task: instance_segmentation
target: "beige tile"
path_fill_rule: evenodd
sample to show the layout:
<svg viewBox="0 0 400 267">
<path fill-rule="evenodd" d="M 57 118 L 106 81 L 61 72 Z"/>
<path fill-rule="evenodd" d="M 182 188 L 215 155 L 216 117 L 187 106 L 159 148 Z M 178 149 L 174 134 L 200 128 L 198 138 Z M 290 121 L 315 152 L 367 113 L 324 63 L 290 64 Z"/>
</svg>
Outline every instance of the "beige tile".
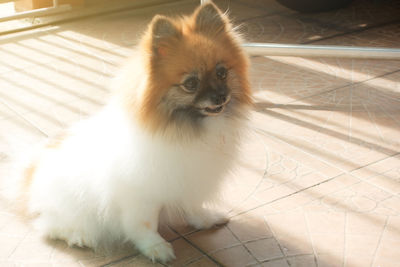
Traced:
<svg viewBox="0 0 400 267">
<path fill-rule="evenodd" d="M 259 18 L 255 18 L 250 20 L 246 20 L 242 30 L 246 39 L 252 42 L 286 43 L 300 43 L 320 39 L 324 37 L 331 36 L 339 33 L 339 31 L 324 25 L 287 16 L 281 15 L 274 15 Z"/>
<path fill-rule="evenodd" d="M 268 57 L 256 57 L 251 59 L 250 79 L 255 98 L 257 102 L 266 101 L 276 104 L 282 104 L 286 103 L 315 94 L 329 90 L 347 84 L 348 81 L 342 79 L 336 74 L 337 70 L 333 70 L 321 59 L 309 59 L 289 57 L 277 57 L 272 56 Z"/>
<path fill-rule="evenodd" d="M 251 241 L 245 244 L 245 245 L 249 250 L 254 257 L 259 261 L 271 260 L 271 259 L 283 257 L 284 256 L 278 244 L 274 238 L 267 238 L 269 239 L 264 239 L 253 241 Z"/>
<path fill-rule="evenodd" d="M 349 234 L 373 235 L 379 235 L 382 231 L 386 220 L 386 216 L 382 216 L 376 215 L 372 216 L 368 214 L 348 213 L 346 221 L 347 221 L 346 229 L 346 233 Z"/>
<path fill-rule="evenodd" d="M 400 213 L 400 197 L 396 196 L 394 196 L 385 200 L 380 203 L 382 206 L 391 210 L 394 211 L 395 215 L 399 215 Z"/>
<path fill-rule="evenodd" d="M 330 234 L 343 235 L 344 233 L 345 218 L 345 214 L 340 212 L 335 212 L 330 211 L 326 212 L 308 212 L 305 214 L 309 229 L 310 233 L 314 235 L 315 234 Z"/>
<path fill-rule="evenodd" d="M 383 233 L 380 241 L 378 244 L 376 253 L 374 259 L 373 264 L 377 266 L 395 266 L 400 259 L 400 256 L 398 252 L 398 248 L 400 244 L 400 235 L 399 230 L 400 216 L 394 216 L 389 218 L 388 217 L 387 225 Z"/>
<path fill-rule="evenodd" d="M 254 193 L 260 185 L 265 172 L 268 167 L 268 149 L 261 139 L 260 135 L 255 132 L 250 132 L 248 136 L 239 149 L 240 152 L 238 160 L 235 166 L 235 170 L 230 174 L 226 178 L 225 182 L 222 187 L 222 194 L 224 198 L 224 204 L 229 211 L 236 210 L 246 202 Z"/>
<path fill-rule="evenodd" d="M 123 267 L 145 267 L 158 266 L 160 267 L 164 265 L 162 265 L 158 263 L 153 263 L 148 259 L 142 255 L 138 255 L 138 256 L 124 260 L 116 262 L 115 264 L 111 264 L 108 266 Z"/>
<path fill-rule="evenodd" d="M 331 255 L 325 254 L 323 255 L 318 255 L 318 266 L 325 267 L 336 267 L 343 266 L 343 262 L 336 257 Z"/>
<path fill-rule="evenodd" d="M 303 165 L 307 168 L 314 170 L 327 178 L 336 176 L 342 173 L 343 171 L 339 169 L 332 164 L 324 160 L 321 160 L 316 150 L 308 151 L 302 148 L 311 146 L 305 142 L 301 132 L 296 129 L 289 129 L 285 126 L 288 124 L 284 120 L 279 122 L 271 117 L 266 113 L 259 113 L 254 115 L 253 121 L 256 126 L 262 130 L 261 132 L 265 143 L 270 150 L 275 151 L 282 155 Z M 298 138 L 303 139 L 294 141 L 288 139 L 287 136 L 291 131 Z M 275 121 L 267 121 L 272 118 Z M 281 128 L 281 130 L 277 129 Z"/>
<path fill-rule="evenodd" d="M 174 249 L 176 258 L 177 259 L 172 262 L 172 266 L 182 266 L 196 259 L 200 258 L 203 254 L 198 250 L 191 245 L 186 241 L 182 239 L 179 239 L 172 242 L 171 243 Z"/>
<path fill-rule="evenodd" d="M 321 198 L 332 193 L 342 190 L 360 182 L 361 181 L 357 178 L 351 175 L 345 174 L 338 176 L 327 182 L 322 183 L 314 187 L 312 187 L 306 190 L 305 193 L 313 196 L 316 198 Z"/>
<path fill-rule="evenodd" d="M 179 237 L 165 222 L 161 221 L 159 224 L 158 230 L 161 236 L 168 241 L 171 241 Z"/>
<path fill-rule="evenodd" d="M 10 257 L 13 253 L 16 248 L 17 248 L 21 241 L 21 237 L 12 236 L 8 235 L 1 235 L 0 242 L 0 260 L 4 260 Z"/>
<path fill-rule="evenodd" d="M 297 256 L 288 258 L 288 260 L 291 265 L 292 266 L 301 267 L 305 267 L 320 266 L 316 264 L 318 263 L 317 262 L 316 257 L 315 259 L 313 255 L 300 255 L 302 256 Z"/>
<path fill-rule="evenodd" d="M 353 175 L 362 179 L 367 179 L 384 174 L 388 173 L 388 172 L 392 173 L 392 171 L 395 171 L 399 165 L 400 161 L 400 157 L 397 155 L 398 156 L 388 157 L 386 158 L 373 164 L 369 165 L 359 169 L 352 172 Z M 395 176 L 389 178 L 395 179 Z"/>
<path fill-rule="evenodd" d="M 295 211 L 299 209 L 300 207 L 305 205 L 313 201 L 314 197 L 308 194 L 303 192 L 300 192 L 284 198 L 283 198 L 268 205 L 269 209 L 274 211 L 275 212 L 286 212 Z"/>
<path fill-rule="evenodd" d="M 212 258 L 213 257 L 224 266 L 230 266 L 234 267 L 235 266 L 240 267 L 245 266 L 256 263 L 256 260 L 250 255 L 246 249 L 239 245 L 240 246 L 236 246 L 220 250 L 211 254 Z"/>
<path fill-rule="evenodd" d="M 357 33 L 349 34 L 325 40 L 316 41 L 315 44 L 334 45 L 359 46 L 376 47 L 397 47 L 399 38 L 398 34 L 399 30 L 399 24 L 390 24 L 388 25 L 384 25 L 380 27 L 373 27 L 364 31 Z M 367 22 L 363 24 L 367 27 Z"/>
<path fill-rule="evenodd" d="M 368 181 L 366 182 L 361 182 L 354 185 L 350 187 L 351 189 L 361 195 L 371 199 L 377 201 L 377 202 L 382 201 L 392 196 L 393 195 L 389 192 L 381 189 Z"/>
<path fill-rule="evenodd" d="M 388 171 L 383 174 L 368 179 L 368 183 L 370 183 L 376 186 L 377 187 L 384 189 L 385 191 L 390 193 L 394 195 L 398 195 L 400 192 L 400 168 L 396 168 Z"/>
<path fill-rule="evenodd" d="M 328 234 L 312 234 L 312 239 L 316 255 L 320 262 L 325 262 L 329 258 L 335 259 L 335 262 L 343 262 L 343 256 L 345 248 L 344 247 L 345 235 L 336 233 L 330 233 Z"/>
<path fill-rule="evenodd" d="M 289 256 L 303 254 L 312 254 L 313 250 L 312 245 L 304 215 L 301 211 L 292 211 L 290 212 L 267 215 L 265 217 L 266 221 L 273 232 L 274 236 L 280 245 L 285 255 Z"/>
<path fill-rule="evenodd" d="M 298 150 L 284 144 L 278 143 L 264 136 L 258 134 L 253 140 L 258 140 L 253 142 L 253 149 L 246 148 L 243 154 L 244 158 L 251 159 L 251 164 L 240 165 L 237 173 L 242 174 L 236 181 L 236 183 L 232 183 L 233 179 L 228 179 L 229 181 L 226 192 L 228 203 L 234 203 L 230 214 L 234 215 L 254 208 L 294 193 L 299 190 L 316 185 L 328 178 L 326 175 L 334 175 L 340 172 L 336 168 L 328 166 L 324 163 L 314 159 Z M 280 210 L 289 207 L 293 208 L 310 200 L 313 196 L 301 194 L 295 196 L 296 201 L 288 201 L 282 200 L 272 206 Z"/>
<path fill-rule="evenodd" d="M 195 267 L 204 267 L 215 266 L 219 266 L 219 265 L 209 259 L 208 257 L 204 256 L 198 260 L 192 262 L 187 264 L 186 266 Z"/>
<path fill-rule="evenodd" d="M 346 237 L 346 250 L 345 261 L 347 266 L 368 266 L 372 265 L 373 256 L 377 246 L 379 239 L 379 235 L 374 236 L 366 235 L 355 235 L 347 234 Z"/>
<path fill-rule="evenodd" d="M 397 110 L 396 100 L 388 94 L 364 85 L 347 87 L 302 100 L 291 104 L 263 110 L 261 116 L 266 116 L 267 122 L 260 126 L 268 136 L 277 138 L 283 142 L 300 149 L 319 158 L 323 161 L 335 166 L 343 170 L 352 170 L 371 163 L 378 161 L 395 154 L 399 145 L 397 135 L 400 126 L 397 122 L 397 118 L 400 114 Z"/>
<path fill-rule="evenodd" d="M 223 227 L 218 227 L 220 228 L 201 231 L 188 235 L 187 237 L 190 241 L 192 243 L 206 252 L 211 252 L 217 250 L 219 250 L 237 245 L 240 243 L 232 234 L 227 228 Z"/>
<path fill-rule="evenodd" d="M 265 262 L 261 265 L 264 267 L 288 267 L 290 266 L 288 262 L 288 260 L 284 259 L 275 259 L 277 260 L 273 260 Z"/>
<path fill-rule="evenodd" d="M 383 240 L 380 245 L 377 252 L 376 256 L 374 260 L 374 265 L 379 266 L 396 266 L 400 259 L 397 247 L 398 248 L 400 244 L 400 240 L 392 240 L 388 239 L 390 240 Z"/>
<path fill-rule="evenodd" d="M 272 234 L 264 219 L 262 215 L 253 212 L 249 212 L 235 217 L 231 219 L 227 226 L 241 242 L 245 242 L 255 240 L 262 238 L 268 238 L 272 237 Z"/>
</svg>

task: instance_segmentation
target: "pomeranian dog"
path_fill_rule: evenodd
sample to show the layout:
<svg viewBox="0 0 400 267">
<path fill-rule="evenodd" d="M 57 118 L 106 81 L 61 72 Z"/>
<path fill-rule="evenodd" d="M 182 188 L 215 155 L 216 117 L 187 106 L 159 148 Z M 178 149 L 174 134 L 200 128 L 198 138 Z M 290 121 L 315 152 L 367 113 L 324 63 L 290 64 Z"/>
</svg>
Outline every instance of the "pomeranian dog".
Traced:
<svg viewBox="0 0 400 267">
<path fill-rule="evenodd" d="M 98 114 L 79 123 L 67 131 L 64 136 L 48 144 L 44 150 L 33 159 L 22 175 L 20 187 L 20 197 L 27 213 L 33 217 L 34 223 L 47 237 L 65 240 L 68 244 L 95 248 L 105 242 L 127 241 L 132 243 L 145 255 L 153 261 L 167 262 L 175 258 L 171 245 L 162 238 L 158 232 L 159 215 L 161 210 L 179 211 L 188 223 L 198 230 L 227 222 L 227 215 L 208 208 L 219 199 L 218 193 L 222 180 L 233 166 L 241 134 L 245 128 L 249 109 L 252 103 L 247 74 L 248 60 L 240 46 L 240 38 L 234 31 L 227 17 L 213 3 L 209 2 L 196 9 L 192 15 L 174 19 L 158 15 L 154 17 L 139 44 L 136 53 L 114 83 L 115 94 L 110 101 Z"/>
</svg>

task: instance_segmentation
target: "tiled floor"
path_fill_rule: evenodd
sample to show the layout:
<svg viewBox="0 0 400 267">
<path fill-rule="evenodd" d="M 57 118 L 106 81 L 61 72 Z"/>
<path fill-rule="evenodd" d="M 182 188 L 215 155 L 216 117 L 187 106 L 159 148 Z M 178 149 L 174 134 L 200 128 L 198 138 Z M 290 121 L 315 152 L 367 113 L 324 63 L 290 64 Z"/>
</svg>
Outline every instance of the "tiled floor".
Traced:
<svg viewBox="0 0 400 267">
<path fill-rule="evenodd" d="M 205 231 L 195 231 L 185 226 L 161 225 L 163 236 L 172 242 L 178 259 L 170 264 L 176 266 L 368 266 L 380 267 L 400 266 L 400 61 L 329 58 L 274 57 L 252 57 L 251 79 L 256 105 L 252 118 L 253 135 L 243 146 L 243 153 L 235 177 L 230 177 L 225 194 L 231 220 L 228 225 Z M 2 36 L 0 40 L 0 177 L 6 177 L 10 155 L 14 152 L 24 154 L 27 149 L 80 119 L 98 110 L 105 102 L 109 93 L 107 84 L 129 53 L 146 25 L 155 13 L 176 14 L 191 12 L 198 1 L 181 1 L 162 6 L 126 11 L 43 28 L 10 36 Z M 242 24 L 241 31 L 249 41 L 328 44 L 393 47 L 400 46 L 400 2 L 393 0 L 355 0 L 349 7 L 336 11 L 313 14 L 299 14 L 281 6 L 273 0 L 222 0 L 216 2 L 224 9 L 229 8 L 235 23 Z M 150 262 L 130 247 L 124 247 L 107 256 L 94 254 L 91 250 L 71 248 L 61 241 L 47 241 L 40 238 L 37 233 L 9 212 L 4 202 L 0 200 L 0 266 L 153 266 Z"/>
</svg>

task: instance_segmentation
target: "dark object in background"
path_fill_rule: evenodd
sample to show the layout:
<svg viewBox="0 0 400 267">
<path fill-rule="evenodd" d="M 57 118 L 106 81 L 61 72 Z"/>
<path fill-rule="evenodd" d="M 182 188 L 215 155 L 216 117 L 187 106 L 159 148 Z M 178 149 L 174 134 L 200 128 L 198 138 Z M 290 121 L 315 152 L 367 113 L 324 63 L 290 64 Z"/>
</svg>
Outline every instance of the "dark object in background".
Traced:
<svg viewBox="0 0 400 267">
<path fill-rule="evenodd" d="M 349 4 L 353 0 L 277 0 L 279 3 L 291 9 L 298 11 L 307 13 L 327 11 L 344 7 Z"/>
</svg>

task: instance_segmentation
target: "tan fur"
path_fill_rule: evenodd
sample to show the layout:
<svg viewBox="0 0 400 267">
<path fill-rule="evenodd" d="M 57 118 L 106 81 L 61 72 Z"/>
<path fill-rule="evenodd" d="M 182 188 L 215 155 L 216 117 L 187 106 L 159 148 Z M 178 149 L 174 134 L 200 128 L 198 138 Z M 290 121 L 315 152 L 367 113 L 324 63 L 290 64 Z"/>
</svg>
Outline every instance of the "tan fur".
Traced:
<svg viewBox="0 0 400 267">
<path fill-rule="evenodd" d="M 33 182 L 37 167 L 40 162 L 40 158 L 36 158 L 31 161 L 29 165 L 24 169 L 23 173 L 23 177 L 21 181 L 18 200 L 18 204 L 16 208 L 18 214 L 24 217 L 28 217 L 28 209 L 27 204 L 29 200 L 30 189 Z M 45 148 L 50 149 L 55 149 L 59 148 L 62 143 L 67 137 L 67 133 L 62 133 L 49 140 L 45 146 Z"/>
<path fill-rule="evenodd" d="M 46 148 L 51 149 L 55 149 L 59 147 L 63 142 L 66 139 L 67 135 L 66 133 L 60 133 L 50 140 L 49 141 L 46 145 Z"/>
<path fill-rule="evenodd" d="M 20 189 L 17 200 L 15 209 L 18 215 L 19 215 L 24 219 L 28 219 L 28 213 L 28 205 L 29 193 L 34 177 L 34 175 L 36 171 L 38 162 L 35 160 L 30 163 L 24 170 L 23 175 L 21 182 Z"/>
</svg>

